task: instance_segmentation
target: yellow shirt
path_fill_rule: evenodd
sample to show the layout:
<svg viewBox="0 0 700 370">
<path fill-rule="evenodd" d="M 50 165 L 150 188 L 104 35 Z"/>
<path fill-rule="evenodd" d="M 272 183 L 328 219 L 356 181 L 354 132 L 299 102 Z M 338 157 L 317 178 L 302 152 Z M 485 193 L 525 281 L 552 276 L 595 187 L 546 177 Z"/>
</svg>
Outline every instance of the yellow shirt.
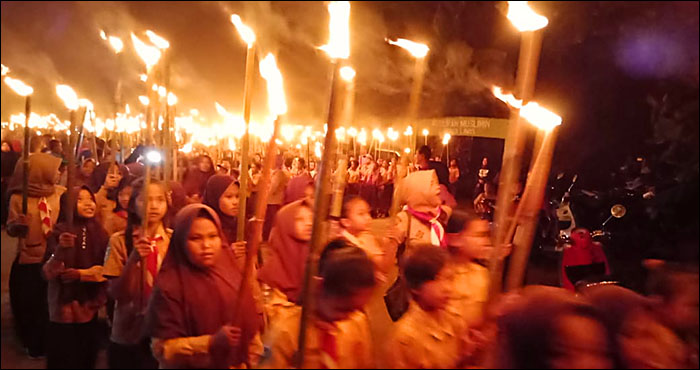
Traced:
<svg viewBox="0 0 700 370">
<path fill-rule="evenodd" d="M 138 344 L 142 338 L 142 334 L 144 311 L 148 302 L 141 302 L 139 289 L 135 289 L 130 296 L 125 299 L 116 300 L 114 312 L 114 317 L 112 329 L 111 340 L 118 344 L 127 345 Z M 129 257 L 126 250 L 125 236 L 125 231 L 114 233 L 110 238 L 109 245 L 106 252 L 103 272 L 103 276 L 115 278 L 120 277 Z M 172 231 L 171 229 L 165 229 L 161 224 L 157 231 L 157 235 L 161 235 L 164 238 L 156 243 L 160 257 L 158 267 L 160 270 L 160 264 L 167 251 Z M 141 274 L 143 270 L 140 266 L 140 261 L 137 268 L 132 271 L 137 274 Z M 144 277 L 143 280 L 136 280 L 142 282 L 147 280 Z"/>
<path fill-rule="evenodd" d="M 461 339 L 466 332 L 466 328 L 460 315 L 451 307 L 435 312 L 424 311 L 418 304 L 412 301 L 408 310 L 397 323 L 393 338 L 388 342 L 386 349 L 389 367 L 402 369 L 449 368 L 454 368 L 459 364 L 461 357 Z"/>
<path fill-rule="evenodd" d="M 347 319 L 336 323 L 333 333 L 336 338 L 339 357 L 336 368 L 372 368 L 373 364 L 370 333 L 366 315 L 360 312 L 355 312 Z M 261 368 L 290 368 L 295 365 L 294 360 L 298 347 L 298 338 L 301 315 L 301 307 L 296 306 L 283 311 L 266 335 L 265 343 L 270 349 L 269 355 L 261 362 Z M 307 334 L 306 353 L 304 359 L 304 368 L 320 368 L 322 363 L 322 354 L 319 343 L 320 331 L 310 319 Z"/>
<path fill-rule="evenodd" d="M 489 273 L 487 268 L 475 262 L 469 262 L 465 263 L 453 263 L 455 289 L 453 295 L 453 304 L 462 317 L 466 319 L 468 324 L 472 325 L 482 319 L 484 306 L 488 298 Z"/>
</svg>

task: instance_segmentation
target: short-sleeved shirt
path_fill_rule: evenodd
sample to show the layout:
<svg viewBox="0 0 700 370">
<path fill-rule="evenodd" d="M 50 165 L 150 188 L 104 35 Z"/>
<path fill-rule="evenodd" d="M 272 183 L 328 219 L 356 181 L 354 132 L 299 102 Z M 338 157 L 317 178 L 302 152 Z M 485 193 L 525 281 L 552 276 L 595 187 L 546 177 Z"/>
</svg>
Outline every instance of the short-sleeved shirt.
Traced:
<svg viewBox="0 0 700 370">
<path fill-rule="evenodd" d="M 407 312 L 396 324 L 396 330 L 393 337 L 387 344 L 386 350 L 389 360 L 388 367 L 393 368 L 408 368 L 415 369 L 438 368 L 455 368 L 460 359 L 460 341 L 466 330 L 466 327 L 457 311 L 451 307 L 435 312 L 426 312 L 416 303 L 412 301 Z"/>
<path fill-rule="evenodd" d="M 352 314 L 348 319 L 336 323 L 332 333 L 336 338 L 338 358 L 337 368 L 369 368 L 373 366 L 370 331 L 367 316 L 359 311 Z M 269 354 L 261 363 L 261 368 L 290 368 L 294 366 L 294 361 L 298 346 L 298 336 L 301 314 L 301 307 L 295 306 L 284 311 L 272 325 L 269 333 L 265 342 L 270 349 Z M 314 321 L 310 320 L 307 333 L 306 352 L 303 368 L 321 368 L 323 355 L 320 349 L 320 330 L 314 325 Z"/>
<path fill-rule="evenodd" d="M 473 323 L 479 321 L 482 317 L 485 304 L 488 298 L 489 278 L 489 273 L 487 268 L 475 262 L 470 262 L 466 263 L 453 263 L 455 289 L 452 302 L 454 307 L 468 323 Z"/>
<path fill-rule="evenodd" d="M 147 302 L 143 302 L 140 296 L 141 292 L 133 292 L 129 299 L 121 300 L 117 300 L 115 304 L 114 315 L 111 338 L 113 342 L 124 345 L 132 345 L 140 343 L 143 337 L 143 317 Z M 103 276 L 110 278 L 116 278 L 120 276 L 128 260 L 127 250 L 125 240 L 125 231 L 114 233 L 110 238 L 109 245 L 105 257 Z M 157 231 L 157 235 L 161 235 L 164 238 L 156 243 L 160 257 L 158 261 L 161 261 L 166 254 L 172 233 L 172 229 L 166 229 L 161 225 Z M 133 269 L 135 274 L 141 274 L 143 270 L 139 261 L 137 269 Z M 160 269 L 160 262 L 158 268 Z"/>
</svg>

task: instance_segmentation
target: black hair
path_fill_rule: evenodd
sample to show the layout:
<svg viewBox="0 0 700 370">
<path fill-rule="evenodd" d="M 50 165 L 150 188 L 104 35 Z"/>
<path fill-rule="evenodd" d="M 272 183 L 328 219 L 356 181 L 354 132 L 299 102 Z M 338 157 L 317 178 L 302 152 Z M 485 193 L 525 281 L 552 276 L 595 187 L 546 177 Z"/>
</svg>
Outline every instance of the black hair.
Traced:
<svg viewBox="0 0 700 370">
<path fill-rule="evenodd" d="M 370 288 L 375 285 L 374 264 L 363 250 L 342 239 L 336 239 L 328 243 L 321 254 L 319 262 L 319 276 L 323 278 L 323 286 L 322 291 L 328 295 L 337 296 L 349 296 L 364 288 Z"/>
<path fill-rule="evenodd" d="M 430 160 L 432 153 L 430 146 L 426 145 L 424 145 L 419 148 L 418 153 L 419 154 L 423 155 L 426 159 L 426 160 Z"/>
<path fill-rule="evenodd" d="M 132 195 L 129 201 L 127 212 L 128 212 L 127 223 L 125 231 L 125 243 L 128 256 L 133 249 L 133 236 L 134 226 L 141 226 L 141 215 L 138 211 L 138 208 L 136 202 L 143 191 L 145 177 L 140 177 L 131 183 L 133 190 Z M 167 194 L 167 188 L 165 184 L 160 181 L 152 178 L 149 183 L 161 186 L 165 194 Z M 163 224 L 167 226 L 167 220 L 168 212 L 167 208 L 163 220 Z"/>
<path fill-rule="evenodd" d="M 136 178 L 129 174 L 122 177 L 118 185 L 113 192 L 108 193 L 108 199 L 116 201 L 116 205 L 112 212 L 116 212 L 124 210 L 119 203 L 118 197 L 120 192 L 125 188 L 130 186 L 135 179 Z M 112 196 L 115 199 L 111 199 Z"/>
<path fill-rule="evenodd" d="M 431 245 L 424 245 L 419 247 L 407 257 L 403 264 L 404 276 L 410 289 L 419 289 L 424 283 L 435 280 L 440 272 L 444 269 L 448 260 L 446 252 L 439 248 Z"/>
<path fill-rule="evenodd" d="M 299 157 L 298 160 L 298 162 L 299 168 L 304 169 L 306 169 L 306 160 L 305 162 L 304 158 Z"/>
<path fill-rule="evenodd" d="M 288 168 L 290 168 L 292 166 L 293 160 L 295 158 L 290 157 L 288 157 L 284 159 L 284 166 Z"/>
<path fill-rule="evenodd" d="M 340 217 L 343 218 L 347 218 L 349 213 L 351 204 L 361 201 L 368 204 L 367 201 L 363 198 L 357 195 L 353 195 L 344 200 L 341 211 L 341 213 Z"/>
</svg>

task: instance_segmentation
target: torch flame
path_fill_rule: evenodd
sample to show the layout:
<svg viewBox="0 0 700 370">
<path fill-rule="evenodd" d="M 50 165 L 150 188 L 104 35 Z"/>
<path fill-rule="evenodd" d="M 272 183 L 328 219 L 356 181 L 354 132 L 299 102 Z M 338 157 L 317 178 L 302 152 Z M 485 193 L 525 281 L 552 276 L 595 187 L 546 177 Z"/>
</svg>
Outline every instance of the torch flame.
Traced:
<svg viewBox="0 0 700 370">
<path fill-rule="evenodd" d="M 350 52 L 350 48 L 349 44 L 350 40 L 349 29 L 350 3 L 347 1 L 331 1 L 328 6 L 328 10 L 330 14 L 329 31 L 330 29 L 329 43 L 319 48 L 327 52 L 332 59 L 348 59 Z"/>
<path fill-rule="evenodd" d="M 224 117 L 226 117 L 230 115 L 230 113 L 222 106 L 217 102 L 215 102 L 215 106 L 218 114 Z"/>
<path fill-rule="evenodd" d="M 106 34 L 104 30 L 100 30 L 100 36 L 103 40 L 107 40 L 107 38 Z"/>
<path fill-rule="evenodd" d="M 79 107 L 79 100 L 76 93 L 70 86 L 66 85 L 56 85 L 56 91 L 57 95 L 61 98 L 65 105 L 69 110 L 77 110 Z"/>
<path fill-rule="evenodd" d="M 146 82 L 148 78 L 149 77 L 145 74 L 141 74 L 140 76 L 140 80 L 143 82 Z"/>
<path fill-rule="evenodd" d="M 5 85 L 7 85 L 20 96 L 27 96 L 33 94 L 33 88 L 27 85 L 20 80 L 12 78 L 8 76 L 4 78 Z M 7 68 L 4 65 L 3 68 Z"/>
<path fill-rule="evenodd" d="M 121 39 L 117 37 L 113 36 L 109 36 L 109 42 L 116 54 L 119 54 L 123 49 L 124 45 Z"/>
<path fill-rule="evenodd" d="M 561 124 L 562 120 L 559 116 L 548 110 L 540 106 L 534 102 L 530 102 L 523 106 L 522 101 L 517 99 L 511 94 L 506 94 L 502 92 L 500 87 L 494 86 L 493 91 L 494 96 L 508 104 L 514 108 L 520 109 L 520 116 L 524 118 L 531 123 L 540 129 L 548 131 Z"/>
<path fill-rule="evenodd" d="M 174 106 L 176 103 L 177 105 L 178 100 L 176 96 L 176 95 L 171 92 L 168 92 L 167 97 L 167 104 L 170 106 Z"/>
<path fill-rule="evenodd" d="M 1 65 L 1 74 L 3 77 L 7 75 L 9 72 L 10 71 L 9 68 L 3 65 Z"/>
<path fill-rule="evenodd" d="M 148 97 L 142 95 L 138 97 L 138 98 L 142 105 L 147 106 L 148 106 L 150 102 Z"/>
<path fill-rule="evenodd" d="M 410 53 L 416 58 L 421 58 L 425 57 L 430 50 L 428 46 L 424 44 L 418 43 L 405 39 L 400 38 L 395 41 L 388 39 L 385 40 L 390 44 L 398 46 L 406 50 Z"/>
<path fill-rule="evenodd" d="M 233 23 L 241 37 L 248 46 L 248 48 L 252 47 L 252 46 L 256 40 L 256 36 L 253 30 L 248 26 L 243 23 L 241 19 L 236 13 L 231 16 L 231 22 Z"/>
<path fill-rule="evenodd" d="M 501 88 L 495 85 L 492 90 L 495 97 L 516 109 L 522 108 L 522 100 L 516 99 L 513 94 L 507 94 L 503 93 Z"/>
<path fill-rule="evenodd" d="M 520 32 L 533 31 L 546 27 L 548 23 L 548 19 L 547 18 L 536 13 L 530 8 L 526 1 L 508 1 L 508 10 L 507 17 L 511 22 Z"/>
<path fill-rule="evenodd" d="M 540 106 L 534 102 L 530 102 L 520 110 L 520 115 L 538 128 L 545 131 L 550 131 L 562 123 L 562 118 L 554 113 Z"/>
<path fill-rule="evenodd" d="M 447 133 L 443 136 L 443 142 L 442 140 L 443 145 L 447 145 L 451 138 L 451 134 Z"/>
<path fill-rule="evenodd" d="M 350 127 L 347 132 L 348 132 L 348 135 L 354 138 L 358 135 L 358 132 L 356 128 L 352 127 Z"/>
<path fill-rule="evenodd" d="M 165 87 L 163 86 L 159 86 L 158 89 L 158 94 L 161 98 L 165 98 L 167 95 L 167 91 Z"/>
<path fill-rule="evenodd" d="M 428 129 L 423 129 L 422 132 L 423 136 L 428 136 L 429 134 L 429 133 Z"/>
<path fill-rule="evenodd" d="M 143 60 L 146 65 L 148 72 L 157 63 L 161 56 L 160 50 L 156 47 L 150 46 L 141 41 L 141 40 L 132 33 L 131 36 L 134 47 L 139 57 Z"/>
<path fill-rule="evenodd" d="M 352 82 L 356 74 L 355 70 L 351 67 L 349 66 L 345 66 L 340 69 L 340 75 L 342 79 L 348 82 Z"/>
<path fill-rule="evenodd" d="M 94 107 L 92 103 L 88 99 L 82 98 L 78 100 L 79 106 L 82 107 L 86 108 L 90 111 L 94 111 Z"/>
<path fill-rule="evenodd" d="M 287 113 L 287 106 L 284 92 L 283 79 L 281 74 L 277 66 L 275 58 L 270 52 L 260 63 L 260 72 L 262 76 L 267 82 L 268 100 L 269 108 L 272 114 L 278 116 Z"/>
<path fill-rule="evenodd" d="M 146 34 L 146 35 L 153 44 L 159 49 L 163 50 L 168 49 L 170 45 L 168 41 L 163 38 L 152 31 L 147 29 Z"/>
</svg>

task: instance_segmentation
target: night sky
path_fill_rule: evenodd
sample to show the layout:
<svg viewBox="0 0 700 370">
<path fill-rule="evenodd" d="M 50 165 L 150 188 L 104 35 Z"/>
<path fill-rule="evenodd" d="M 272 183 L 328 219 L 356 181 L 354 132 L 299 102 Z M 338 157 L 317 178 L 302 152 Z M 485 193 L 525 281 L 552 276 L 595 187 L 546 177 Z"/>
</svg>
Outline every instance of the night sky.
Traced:
<svg viewBox="0 0 700 370">
<path fill-rule="evenodd" d="M 241 107 L 245 47 L 228 19 L 235 12 L 256 30 L 262 51 L 276 53 L 284 77 L 290 110 L 287 121 L 302 124 L 323 122 L 327 106 L 330 70 L 327 55 L 315 48 L 327 42 L 328 15 L 324 2 L 2 2 L 1 59 L 14 76 L 35 87 L 35 111 L 43 113 L 64 111 L 53 90 L 56 83 L 68 83 L 80 94 L 92 100 L 99 112 L 111 114 L 111 101 L 117 79 L 117 58 L 98 34 L 101 29 L 126 41 L 124 66 L 125 98 L 133 107 L 144 89 L 137 76 L 145 70 L 132 49 L 127 35 L 151 29 L 170 41 L 173 72 L 172 89 L 180 99 L 179 109 L 196 108 L 214 118 L 214 100 L 236 113 Z M 698 90 L 698 2 L 531 2 L 531 6 L 548 19 L 534 99 L 564 117 L 554 168 L 573 169 L 589 167 L 612 155 L 633 155 L 643 150 L 651 131 L 648 97 L 683 89 Z M 405 115 L 414 60 L 404 51 L 385 43 L 384 38 L 401 37 L 425 43 L 431 47 L 420 116 L 428 118 L 457 115 L 507 117 L 508 109 L 490 95 L 489 88 L 496 84 L 512 90 L 519 48 L 519 35 L 504 15 L 505 2 L 351 2 L 351 63 L 357 71 L 356 117 L 359 123 L 397 122 Z M 22 109 L 22 101 L 2 86 L 2 120 Z M 266 115 L 264 83 L 258 81 L 252 116 Z"/>
</svg>

